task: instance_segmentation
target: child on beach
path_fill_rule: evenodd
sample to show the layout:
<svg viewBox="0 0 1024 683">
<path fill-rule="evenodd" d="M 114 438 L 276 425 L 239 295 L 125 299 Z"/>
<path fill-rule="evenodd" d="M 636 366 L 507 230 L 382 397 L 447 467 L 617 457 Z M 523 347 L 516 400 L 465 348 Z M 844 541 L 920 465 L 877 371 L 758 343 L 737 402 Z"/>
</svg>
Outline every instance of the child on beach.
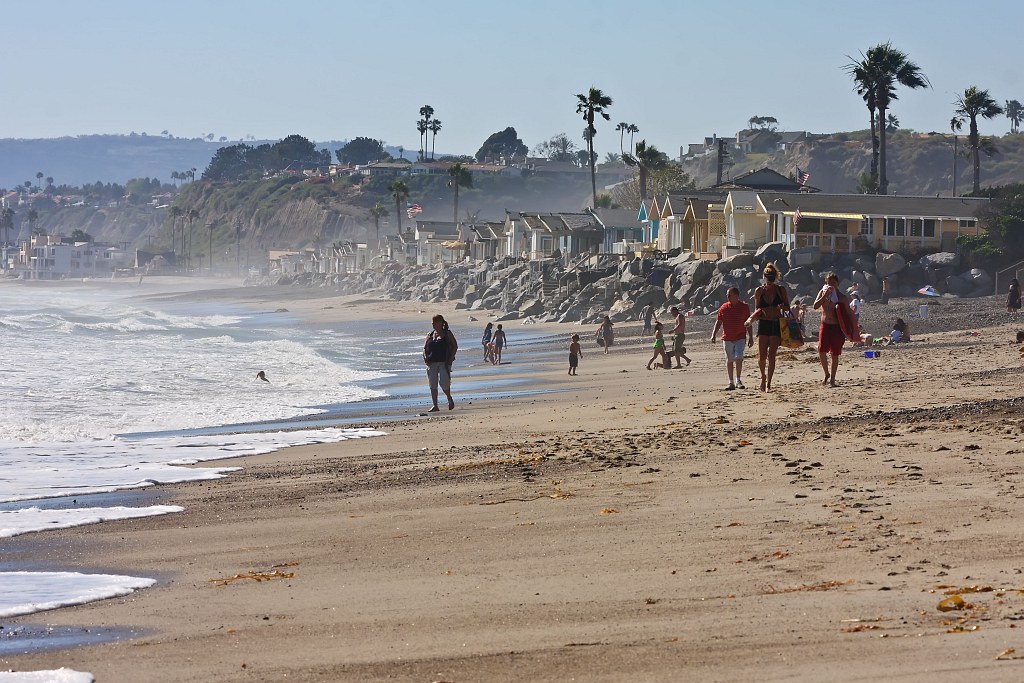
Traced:
<svg viewBox="0 0 1024 683">
<path fill-rule="evenodd" d="M 661 367 L 668 369 L 671 367 L 671 362 L 667 355 L 663 334 L 663 324 L 657 321 L 654 325 L 654 352 L 651 359 L 647 362 L 647 369 L 652 370 L 652 364 L 660 355 L 662 359 Z"/>
<path fill-rule="evenodd" d="M 579 361 L 579 359 L 582 355 L 582 348 L 579 342 L 579 335 L 573 333 L 569 347 L 569 369 L 568 374 L 575 376 Z"/>
</svg>

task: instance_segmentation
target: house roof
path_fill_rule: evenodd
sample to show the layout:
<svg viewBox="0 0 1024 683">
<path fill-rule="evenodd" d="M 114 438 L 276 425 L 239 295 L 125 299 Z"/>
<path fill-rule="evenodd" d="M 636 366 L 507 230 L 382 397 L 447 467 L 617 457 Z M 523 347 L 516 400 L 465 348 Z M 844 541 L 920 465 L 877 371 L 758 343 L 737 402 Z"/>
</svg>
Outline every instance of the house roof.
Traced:
<svg viewBox="0 0 1024 683">
<path fill-rule="evenodd" d="M 597 209 L 595 213 L 603 226 L 608 227 L 626 227 L 633 228 L 640 227 L 637 213 L 633 211 L 625 209 Z"/>
<path fill-rule="evenodd" d="M 428 239 L 441 240 L 447 240 L 460 237 L 456 224 L 450 221 L 417 221 L 416 228 L 418 233 L 430 233 L 424 236 Z"/>
<path fill-rule="evenodd" d="M 937 218 L 976 218 L 981 210 L 990 204 L 990 200 L 986 198 L 900 196 L 861 194 L 799 194 L 775 192 L 759 192 L 761 199 L 768 212 L 779 213 L 800 209 L 802 213 L 813 212 L 821 213 L 858 214 L 864 216 L 903 216 Z"/>
<path fill-rule="evenodd" d="M 816 191 L 816 188 L 806 188 L 795 181 L 770 168 L 766 167 L 742 174 L 731 180 L 712 186 L 716 189 L 730 189 L 734 187 L 761 190 L 774 190 L 794 192 L 810 189 Z"/>
</svg>

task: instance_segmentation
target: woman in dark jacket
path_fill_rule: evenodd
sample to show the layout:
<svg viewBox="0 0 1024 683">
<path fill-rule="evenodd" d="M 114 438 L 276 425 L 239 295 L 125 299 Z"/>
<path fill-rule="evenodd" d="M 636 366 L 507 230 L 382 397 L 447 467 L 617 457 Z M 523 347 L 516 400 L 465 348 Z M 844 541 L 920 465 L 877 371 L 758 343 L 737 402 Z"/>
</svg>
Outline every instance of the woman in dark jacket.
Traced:
<svg viewBox="0 0 1024 683">
<path fill-rule="evenodd" d="M 439 411 L 438 402 L 438 388 L 439 384 L 448 399 L 448 409 L 452 410 L 454 406 L 454 401 L 451 394 L 450 378 L 452 365 L 458 349 L 458 344 L 442 314 L 432 316 L 432 331 L 427 335 L 423 349 L 423 357 L 427 367 L 427 373 L 432 401 L 432 407 L 429 412 L 435 412 Z"/>
</svg>

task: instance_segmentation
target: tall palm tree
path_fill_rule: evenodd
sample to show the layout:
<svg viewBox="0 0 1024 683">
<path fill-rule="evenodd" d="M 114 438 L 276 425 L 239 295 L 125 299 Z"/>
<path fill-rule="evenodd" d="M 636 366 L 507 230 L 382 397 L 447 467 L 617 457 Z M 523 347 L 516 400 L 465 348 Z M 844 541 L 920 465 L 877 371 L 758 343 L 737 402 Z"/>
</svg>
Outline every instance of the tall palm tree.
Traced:
<svg viewBox="0 0 1024 683">
<path fill-rule="evenodd" d="M 639 128 L 634 124 L 628 124 L 627 131 L 630 135 L 631 153 L 634 149 L 633 142 L 633 135 L 639 132 Z"/>
<path fill-rule="evenodd" d="M 623 157 L 626 154 L 623 147 L 624 143 L 624 136 L 627 131 L 630 124 L 625 122 L 621 122 L 616 125 L 615 130 L 620 132 L 620 153 Z"/>
<path fill-rule="evenodd" d="M 599 116 L 605 120 L 609 120 L 610 116 L 605 110 L 613 104 L 612 98 L 606 95 L 598 88 L 591 86 L 587 94 L 577 94 L 577 104 L 576 113 L 581 114 L 587 125 L 585 134 L 589 155 L 589 162 L 591 174 L 593 205 L 597 205 L 596 176 L 593 142 L 596 132 L 594 125 L 595 116 Z"/>
<path fill-rule="evenodd" d="M 35 173 L 35 177 L 37 178 L 37 185 L 36 185 L 38 189 L 42 189 L 41 188 L 42 181 L 45 175 L 42 171 Z"/>
<path fill-rule="evenodd" d="M 409 189 L 406 183 L 402 179 L 397 179 L 388 185 L 388 189 L 395 201 L 396 217 L 397 234 L 401 234 L 402 220 L 401 205 L 409 196 Z"/>
<path fill-rule="evenodd" d="M 868 71 L 873 81 L 879 139 L 878 194 L 887 194 L 888 182 L 886 163 L 886 114 L 891 102 L 897 99 L 896 86 L 901 85 L 913 89 L 930 87 L 930 83 L 917 64 L 909 60 L 908 55 L 894 47 L 889 43 L 883 43 L 869 49 L 866 56 L 869 67 Z"/>
<path fill-rule="evenodd" d="M 417 127 L 420 137 L 420 147 L 419 158 L 421 161 L 426 159 L 425 146 L 426 134 L 428 130 L 428 122 L 423 119 L 417 120 Z"/>
<path fill-rule="evenodd" d="M 10 207 L 4 207 L 0 212 L 0 229 L 4 230 L 5 238 L 4 240 L 5 244 L 10 241 L 10 232 L 14 226 L 13 220 L 16 212 Z M 6 262 L 4 266 L 6 269 Z"/>
<path fill-rule="evenodd" d="M 640 197 L 642 201 L 647 201 L 647 188 L 648 174 L 652 171 L 662 170 L 668 166 L 668 157 L 653 145 L 648 146 L 645 139 L 636 143 L 635 155 L 627 155 L 624 159 L 628 165 L 638 167 L 638 179 L 640 190 Z"/>
<path fill-rule="evenodd" d="M 996 151 L 990 140 L 980 141 L 978 130 L 977 121 L 979 116 L 990 119 L 1003 113 L 1003 108 L 992 98 L 987 90 L 980 90 L 973 85 L 965 90 L 963 94 L 958 96 L 955 102 L 956 106 L 955 115 L 962 120 L 966 117 L 969 121 L 969 131 L 968 142 L 971 152 L 973 168 L 973 191 L 976 195 L 980 190 L 980 166 L 979 151 L 983 151 L 990 156 Z"/>
<path fill-rule="evenodd" d="M 426 134 L 429 129 L 431 120 L 433 118 L 434 108 L 429 105 L 424 105 L 418 110 L 421 117 L 422 129 L 421 134 L 423 137 L 423 143 L 422 147 L 423 151 L 421 158 L 426 160 Z M 420 127 L 418 123 L 418 130 Z"/>
<path fill-rule="evenodd" d="M 472 175 L 468 168 L 459 163 L 455 163 L 447 170 L 450 177 L 449 186 L 453 189 L 454 195 L 454 203 L 453 220 L 457 230 L 458 224 L 459 187 L 473 188 Z"/>
<path fill-rule="evenodd" d="M 429 122 L 428 127 L 432 134 L 431 153 L 431 159 L 434 160 L 434 143 L 436 143 L 436 135 L 442 128 L 442 122 L 436 118 Z"/>
<path fill-rule="evenodd" d="M 1017 134 L 1019 131 L 1019 125 L 1024 119 L 1024 107 L 1018 100 L 1006 100 L 1004 107 L 1004 113 L 1011 123 L 1011 134 Z"/>
<path fill-rule="evenodd" d="M 380 219 L 387 215 L 388 209 L 378 202 L 370 209 L 370 214 L 374 221 L 375 227 L 375 238 L 379 247 L 379 231 Z"/>
<path fill-rule="evenodd" d="M 897 117 L 893 113 L 889 113 L 886 120 L 885 127 L 887 133 L 893 133 L 900 128 L 900 123 Z"/>
<path fill-rule="evenodd" d="M 27 212 L 26 217 L 30 226 L 30 234 L 36 234 L 36 224 L 39 218 L 39 214 L 37 210 L 32 208 Z"/>
</svg>

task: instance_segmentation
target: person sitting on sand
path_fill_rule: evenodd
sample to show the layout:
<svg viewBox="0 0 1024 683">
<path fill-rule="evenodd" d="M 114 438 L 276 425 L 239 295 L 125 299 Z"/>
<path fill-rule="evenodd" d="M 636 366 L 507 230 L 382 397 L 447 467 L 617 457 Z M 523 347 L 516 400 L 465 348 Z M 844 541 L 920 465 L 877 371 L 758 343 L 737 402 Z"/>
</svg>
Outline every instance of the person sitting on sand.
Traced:
<svg viewBox="0 0 1024 683">
<path fill-rule="evenodd" d="M 263 370 L 259 370 L 256 376 L 256 379 L 264 381 L 269 383 L 270 381 Z"/>
<path fill-rule="evenodd" d="M 890 335 L 890 344 L 902 343 L 911 341 L 910 336 L 909 327 L 905 321 L 901 318 L 897 318 L 893 325 L 893 329 Z"/>
</svg>

